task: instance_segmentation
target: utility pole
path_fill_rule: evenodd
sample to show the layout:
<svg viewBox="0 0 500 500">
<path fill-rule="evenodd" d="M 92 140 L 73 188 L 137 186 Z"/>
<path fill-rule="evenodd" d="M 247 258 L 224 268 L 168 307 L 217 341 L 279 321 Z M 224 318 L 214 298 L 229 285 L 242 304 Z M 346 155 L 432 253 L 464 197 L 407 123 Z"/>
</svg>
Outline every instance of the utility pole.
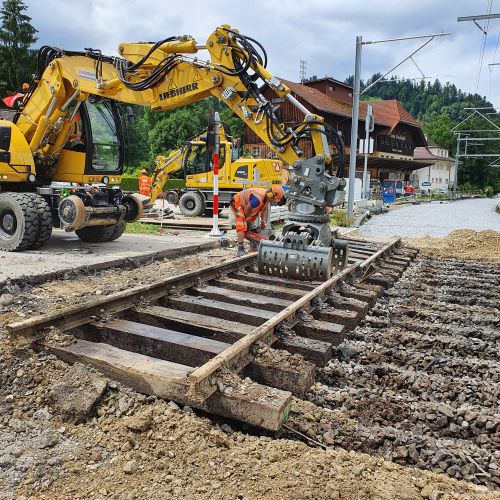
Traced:
<svg viewBox="0 0 500 500">
<path fill-rule="evenodd" d="M 462 134 L 458 133 L 457 138 L 457 145 L 455 159 L 455 170 L 454 174 L 453 191 L 454 196 L 455 198 L 457 192 L 458 174 L 458 167 L 460 151 L 460 139 L 461 135 Z"/>
<path fill-rule="evenodd" d="M 356 160 L 357 148 L 358 130 L 359 110 L 360 88 L 361 57 L 362 47 L 362 37 L 357 35 L 356 40 L 355 73 L 354 78 L 353 100 L 352 121 L 351 131 L 350 150 L 349 175 L 348 198 L 348 209 L 347 216 L 348 220 L 352 220 L 354 213 L 354 190 L 355 180 Z"/>
<path fill-rule="evenodd" d="M 371 145 L 370 132 L 374 131 L 373 107 L 371 104 L 367 104 L 367 110 L 365 120 L 365 139 L 363 151 L 364 155 L 363 183 L 363 195 L 362 197 L 366 200 L 368 200 L 369 191 L 367 170 L 368 166 L 368 155 L 373 152 Z"/>
<path fill-rule="evenodd" d="M 390 73 L 399 67 L 406 61 L 411 59 L 416 66 L 413 56 L 431 42 L 434 38 L 444 36 L 450 35 L 450 33 L 437 33 L 437 34 L 413 36 L 374 41 L 367 41 L 363 42 L 362 36 L 356 36 L 356 47 L 355 66 L 352 115 L 350 153 L 349 172 L 348 203 L 347 219 L 353 220 L 355 174 L 358 132 L 359 108 L 360 95 L 364 93 L 372 87 L 381 81 Z M 386 72 L 379 78 L 368 86 L 364 88 L 363 92 L 360 92 L 361 54 L 363 45 L 391 42 L 406 40 L 412 40 L 415 39 L 427 39 L 422 45 L 401 61 Z"/>
</svg>

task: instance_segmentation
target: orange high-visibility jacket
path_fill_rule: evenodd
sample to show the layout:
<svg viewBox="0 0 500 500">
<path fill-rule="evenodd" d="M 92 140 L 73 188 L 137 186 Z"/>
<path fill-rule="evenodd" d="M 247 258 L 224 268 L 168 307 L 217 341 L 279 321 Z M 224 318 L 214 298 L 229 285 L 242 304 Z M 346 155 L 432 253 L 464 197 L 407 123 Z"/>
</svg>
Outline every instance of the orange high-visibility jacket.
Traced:
<svg viewBox="0 0 500 500">
<path fill-rule="evenodd" d="M 246 189 L 234 195 L 231 207 L 232 211 L 235 213 L 237 225 L 236 229 L 246 231 L 246 223 L 255 221 L 259 214 L 261 215 L 261 221 L 267 221 L 267 212 L 269 208 L 269 200 L 266 196 L 268 190 L 264 188 L 249 188 L 251 189 Z"/>
<path fill-rule="evenodd" d="M 149 176 L 145 175 L 141 175 L 139 178 L 139 193 L 142 195 L 146 196 L 150 196 L 151 192 L 151 179 Z"/>
</svg>

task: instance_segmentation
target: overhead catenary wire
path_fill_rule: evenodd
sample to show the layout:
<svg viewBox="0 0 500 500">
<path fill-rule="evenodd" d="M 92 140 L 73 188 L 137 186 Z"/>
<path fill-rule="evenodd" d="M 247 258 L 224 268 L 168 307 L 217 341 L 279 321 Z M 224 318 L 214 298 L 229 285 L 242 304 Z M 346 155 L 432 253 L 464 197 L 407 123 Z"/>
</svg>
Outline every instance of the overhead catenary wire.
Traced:
<svg viewBox="0 0 500 500">
<path fill-rule="evenodd" d="M 477 73 L 475 91 L 478 92 L 484 57 L 488 33 L 490 18 L 487 18 L 484 25 L 483 34 L 478 64 L 478 69 Z M 487 15 L 490 16 L 492 9 L 493 0 L 488 0 Z"/>
</svg>

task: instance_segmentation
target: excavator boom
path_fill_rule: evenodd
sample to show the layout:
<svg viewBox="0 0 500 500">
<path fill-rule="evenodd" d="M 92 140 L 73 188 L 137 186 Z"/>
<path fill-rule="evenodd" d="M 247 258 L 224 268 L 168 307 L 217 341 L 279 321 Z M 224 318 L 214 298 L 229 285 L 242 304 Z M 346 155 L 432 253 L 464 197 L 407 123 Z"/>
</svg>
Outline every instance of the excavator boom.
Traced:
<svg viewBox="0 0 500 500">
<path fill-rule="evenodd" d="M 290 219 L 278 240 L 261 245 L 259 263 L 262 272 L 304 279 L 327 279 L 332 272 L 335 246 L 328 223 L 329 219 L 325 209 L 343 203 L 343 173 L 344 147 L 340 136 L 323 122 L 322 118 L 309 112 L 291 93 L 290 89 L 267 70 L 267 56 L 261 45 L 227 24 L 216 28 L 203 45 L 188 36 L 169 37 L 154 43 L 122 43 L 118 49 L 119 57 L 108 57 L 96 50 L 88 49 L 83 52 L 69 52 L 44 46 L 40 51 L 38 76 L 22 102 L 16 124 L 24 136 L 35 159 L 35 164 L 54 164 L 54 178 L 57 178 L 57 161 L 68 136 L 72 117 L 79 105 L 89 99 L 105 98 L 121 102 L 148 106 L 155 110 L 175 109 L 214 95 L 221 100 L 291 168 L 291 186 L 287 196 L 291 201 Z M 275 105 L 263 96 L 261 89 L 264 84 L 270 87 L 278 97 L 287 100 L 305 116 L 301 122 L 284 124 L 278 118 Z M 314 153 L 309 159 L 305 157 L 303 144 L 309 142 Z M 209 56 L 207 60 L 200 59 L 197 54 L 206 50 Z M 174 163 L 174 158 L 165 167 Z"/>
</svg>

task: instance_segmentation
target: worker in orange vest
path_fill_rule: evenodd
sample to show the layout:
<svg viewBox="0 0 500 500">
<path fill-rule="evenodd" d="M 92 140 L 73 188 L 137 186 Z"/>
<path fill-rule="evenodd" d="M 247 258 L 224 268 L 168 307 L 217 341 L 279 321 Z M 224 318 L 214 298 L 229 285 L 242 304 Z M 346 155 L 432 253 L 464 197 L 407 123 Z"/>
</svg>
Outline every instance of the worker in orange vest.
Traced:
<svg viewBox="0 0 500 500">
<path fill-rule="evenodd" d="M 142 195 L 146 196 L 150 196 L 151 194 L 151 179 L 145 169 L 143 169 L 139 178 L 139 193 Z"/>
<path fill-rule="evenodd" d="M 278 204 L 284 198 L 284 189 L 280 186 L 273 186 L 269 189 L 261 188 L 254 188 L 246 189 L 234 195 L 232 198 L 230 206 L 231 210 L 235 216 L 235 223 L 237 234 L 238 247 L 237 252 L 238 257 L 245 255 L 244 239 L 246 238 L 256 245 L 261 240 L 270 238 L 258 230 L 252 223 L 260 216 L 262 230 L 266 229 L 266 222 L 270 203 Z"/>
</svg>

